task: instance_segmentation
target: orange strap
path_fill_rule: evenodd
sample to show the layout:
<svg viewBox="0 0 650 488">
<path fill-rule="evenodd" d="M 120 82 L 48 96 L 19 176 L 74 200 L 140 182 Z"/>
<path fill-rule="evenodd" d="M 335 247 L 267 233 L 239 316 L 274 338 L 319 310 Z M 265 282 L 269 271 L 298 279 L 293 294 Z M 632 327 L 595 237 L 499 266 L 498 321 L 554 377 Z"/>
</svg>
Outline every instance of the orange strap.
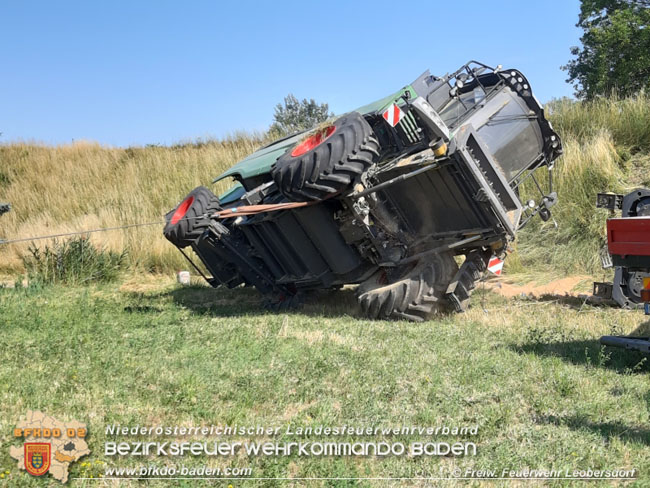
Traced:
<svg viewBox="0 0 650 488">
<path fill-rule="evenodd" d="M 317 201 L 311 202 L 288 202 L 273 204 L 247 205 L 231 208 L 216 212 L 212 216 L 220 219 L 229 218 L 240 216 L 245 216 L 256 215 L 261 213 L 300 208 L 310 206 L 321 202 Z"/>
</svg>

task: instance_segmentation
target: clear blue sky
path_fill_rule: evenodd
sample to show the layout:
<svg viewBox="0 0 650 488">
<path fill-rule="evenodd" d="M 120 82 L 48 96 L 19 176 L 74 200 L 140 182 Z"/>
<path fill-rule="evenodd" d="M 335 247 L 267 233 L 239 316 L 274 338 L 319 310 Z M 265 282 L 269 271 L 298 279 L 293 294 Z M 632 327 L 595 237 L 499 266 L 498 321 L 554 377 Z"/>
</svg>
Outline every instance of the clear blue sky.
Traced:
<svg viewBox="0 0 650 488">
<path fill-rule="evenodd" d="M 120 146 L 153 143 L 167 144 L 199 137 L 222 137 L 239 130 L 265 130 L 272 121 L 273 107 L 289 93 L 327 103 L 335 113 L 342 113 L 382 97 L 412 81 L 428 67 L 435 75 L 451 71 L 470 59 L 517 68 L 524 72 L 541 102 L 574 92 L 560 68 L 570 57 L 569 46 L 577 45 L 580 32 L 575 26 L 579 9 L 578 0 L 520 1 L 336 1 L 319 2 L 247 1 L 40 1 L 0 0 L 0 141 L 31 140 L 57 144 L 82 139 Z"/>
</svg>

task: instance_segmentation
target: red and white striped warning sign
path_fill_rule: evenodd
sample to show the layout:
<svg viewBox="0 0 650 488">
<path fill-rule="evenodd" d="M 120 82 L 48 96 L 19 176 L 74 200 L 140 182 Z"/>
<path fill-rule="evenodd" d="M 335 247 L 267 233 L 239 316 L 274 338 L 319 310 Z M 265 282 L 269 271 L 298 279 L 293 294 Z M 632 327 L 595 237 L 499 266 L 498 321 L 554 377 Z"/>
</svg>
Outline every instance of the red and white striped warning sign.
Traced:
<svg viewBox="0 0 650 488">
<path fill-rule="evenodd" d="M 487 270 L 498 276 L 500 276 L 502 272 L 504 261 L 496 257 L 493 257 L 489 260 Z"/>
<path fill-rule="evenodd" d="M 401 119 L 404 115 L 404 113 L 394 102 L 390 107 L 383 112 L 383 117 L 393 128 L 399 123 Z"/>
</svg>

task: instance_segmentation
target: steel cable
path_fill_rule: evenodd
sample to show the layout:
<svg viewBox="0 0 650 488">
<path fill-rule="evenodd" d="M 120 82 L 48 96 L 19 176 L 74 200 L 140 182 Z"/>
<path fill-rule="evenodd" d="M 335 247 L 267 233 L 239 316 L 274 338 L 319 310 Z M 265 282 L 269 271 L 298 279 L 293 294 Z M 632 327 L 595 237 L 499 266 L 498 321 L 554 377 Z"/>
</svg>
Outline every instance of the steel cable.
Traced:
<svg viewBox="0 0 650 488">
<path fill-rule="evenodd" d="M 208 213 L 194 217 L 184 217 L 179 220 L 193 220 L 208 217 L 223 219 L 244 216 L 249 216 L 261 213 L 300 208 L 310 206 L 319 202 L 315 201 L 313 202 L 286 202 L 273 204 L 253 205 L 246 205 L 227 209 L 216 212 L 210 216 Z M 128 224 L 117 226 L 54 234 L 4 240 L 0 239 L 0 245 L 7 245 L 17 243 L 56 238 L 118 230 L 156 225 L 166 224 L 165 220 L 151 222 Z"/>
</svg>

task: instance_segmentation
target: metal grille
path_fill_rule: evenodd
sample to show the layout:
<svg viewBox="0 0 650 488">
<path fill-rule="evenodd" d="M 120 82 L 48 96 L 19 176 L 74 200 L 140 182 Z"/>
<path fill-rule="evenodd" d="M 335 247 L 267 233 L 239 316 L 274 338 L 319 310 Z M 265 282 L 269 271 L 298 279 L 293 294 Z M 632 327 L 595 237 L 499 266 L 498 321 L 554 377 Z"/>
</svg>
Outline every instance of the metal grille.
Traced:
<svg viewBox="0 0 650 488">
<path fill-rule="evenodd" d="M 414 144 L 422 140 L 423 136 L 414 116 L 413 115 L 410 110 L 405 110 L 404 115 L 396 127 L 398 133 L 404 144 L 409 145 Z"/>
</svg>

